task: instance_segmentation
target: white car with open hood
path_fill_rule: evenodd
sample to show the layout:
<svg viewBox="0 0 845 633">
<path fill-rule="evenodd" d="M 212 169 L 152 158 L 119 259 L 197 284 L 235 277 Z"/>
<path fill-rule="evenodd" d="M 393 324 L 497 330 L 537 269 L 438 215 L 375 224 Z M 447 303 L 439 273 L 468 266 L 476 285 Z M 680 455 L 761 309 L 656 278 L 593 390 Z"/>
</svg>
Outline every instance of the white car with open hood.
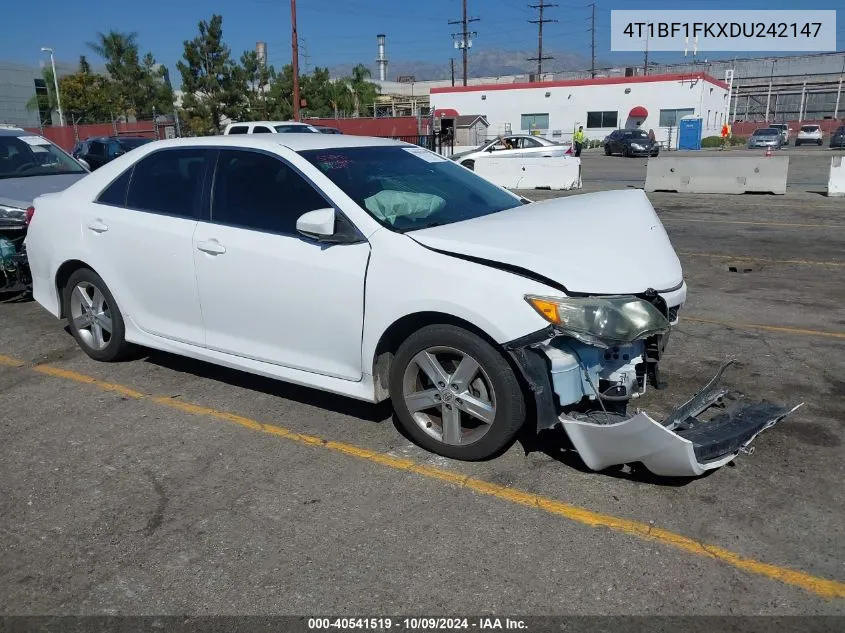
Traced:
<svg viewBox="0 0 845 633">
<path fill-rule="evenodd" d="M 111 362 L 134 343 L 376 403 L 390 397 L 401 425 L 421 445 L 444 456 L 470 460 L 487 458 L 505 448 L 525 423 L 538 430 L 562 426 L 590 469 L 638 461 L 659 475 L 694 476 L 730 461 L 760 433 L 789 412 L 769 404 L 752 404 L 720 387 L 717 378 L 663 421 L 626 407 L 659 383 L 658 363 L 687 294 L 680 263 L 654 210 L 642 191 L 611 191 L 531 204 L 428 150 L 390 140 L 308 133 L 304 135 L 240 135 L 153 142 L 113 161 L 63 192 L 37 198 L 27 240 L 36 300 L 56 317 L 64 317 L 82 349 L 93 358 Z M 724 409 L 707 422 L 696 416 L 717 402 Z"/>
</svg>

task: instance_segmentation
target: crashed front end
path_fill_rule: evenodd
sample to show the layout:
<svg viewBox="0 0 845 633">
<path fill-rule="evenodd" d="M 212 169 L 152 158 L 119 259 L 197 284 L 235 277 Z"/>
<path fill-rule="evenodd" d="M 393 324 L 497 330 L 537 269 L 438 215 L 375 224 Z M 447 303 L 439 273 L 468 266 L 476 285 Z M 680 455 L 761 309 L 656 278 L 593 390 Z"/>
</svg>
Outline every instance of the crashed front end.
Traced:
<svg viewBox="0 0 845 633">
<path fill-rule="evenodd" d="M 521 367 L 537 402 L 538 430 L 561 425 L 586 466 L 595 471 L 618 465 L 641 462 L 653 474 L 665 476 L 697 476 L 732 461 L 740 452 L 750 453 L 753 440 L 794 410 L 764 402 L 751 404 L 741 394 L 722 387 L 720 381 L 730 362 L 725 363 L 705 387 L 661 421 L 641 411 L 628 412 L 630 402 L 643 396 L 649 387 L 662 388 L 658 365 L 678 316 L 680 304 L 669 306 L 661 294 L 651 289 L 640 295 L 567 297 L 526 296 L 526 300 L 551 324 L 549 328 L 505 346 Z"/>
<path fill-rule="evenodd" d="M 0 293 L 21 293 L 31 288 L 31 278 L 24 243 L 26 232 L 26 211 L 0 204 Z"/>
</svg>

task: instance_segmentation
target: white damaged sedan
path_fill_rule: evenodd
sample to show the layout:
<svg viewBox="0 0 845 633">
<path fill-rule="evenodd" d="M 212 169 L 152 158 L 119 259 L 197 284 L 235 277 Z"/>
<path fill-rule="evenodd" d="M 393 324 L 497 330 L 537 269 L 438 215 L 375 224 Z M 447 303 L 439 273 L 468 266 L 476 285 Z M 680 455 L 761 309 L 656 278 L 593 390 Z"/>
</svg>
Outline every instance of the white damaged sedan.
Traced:
<svg viewBox="0 0 845 633">
<path fill-rule="evenodd" d="M 753 404 L 719 386 L 720 375 L 663 421 L 627 407 L 660 382 L 657 366 L 686 295 L 681 266 L 657 215 L 642 191 L 610 191 L 531 204 L 428 150 L 384 139 L 314 134 L 216 137 L 153 142 L 121 157 L 60 193 L 37 198 L 27 240 L 35 299 L 56 317 L 65 318 L 80 347 L 95 360 L 113 361 L 137 344 L 368 401 L 391 399 L 399 422 L 421 446 L 447 457 L 480 460 L 502 451 L 526 423 L 535 431 L 561 426 L 588 467 L 596 470 L 638 461 L 658 475 L 695 476 L 729 461 L 790 411 L 767 403 Z M 718 414 L 705 420 L 700 413 L 714 406 Z"/>
</svg>

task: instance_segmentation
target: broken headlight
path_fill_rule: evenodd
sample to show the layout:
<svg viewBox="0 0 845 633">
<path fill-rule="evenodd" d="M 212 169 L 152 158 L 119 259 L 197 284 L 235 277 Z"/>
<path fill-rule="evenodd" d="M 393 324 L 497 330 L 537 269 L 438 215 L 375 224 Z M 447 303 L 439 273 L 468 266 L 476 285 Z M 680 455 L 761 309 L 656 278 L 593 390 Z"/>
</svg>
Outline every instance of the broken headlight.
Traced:
<svg viewBox="0 0 845 633">
<path fill-rule="evenodd" d="M 18 222 L 23 223 L 25 220 L 25 216 L 26 212 L 25 209 L 4 205 L 0 205 L 0 221 L 11 222 Z"/>
<path fill-rule="evenodd" d="M 554 325 L 561 331 L 585 343 L 604 347 L 616 343 L 628 343 L 668 331 L 671 323 L 656 307 L 647 301 L 633 296 L 591 297 L 565 297 L 557 298 L 526 295 L 525 299 L 540 315 Z"/>
</svg>

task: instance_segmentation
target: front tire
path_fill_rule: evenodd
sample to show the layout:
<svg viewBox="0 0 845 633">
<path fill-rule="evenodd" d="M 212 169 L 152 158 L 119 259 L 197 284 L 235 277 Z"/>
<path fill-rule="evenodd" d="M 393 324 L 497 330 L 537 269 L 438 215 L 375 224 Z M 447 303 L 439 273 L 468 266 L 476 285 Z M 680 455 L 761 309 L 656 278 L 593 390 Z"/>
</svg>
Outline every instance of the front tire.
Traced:
<svg viewBox="0 0 845 633">
<path fill-rule="evenodd" d="M 522 389 L 510 365 L 501 353 L 481 337 L 462 328 L 450 325 L 430 325 L 422 328 L 407 338 L 397 351 L 390 373 L 389 389 L 394 409 L 400 424 L 415 442 L 428 450 L 447 457 L 470 461 L 486 459 L 498 453 L 510 442 L 525 421 L 525 404 Z"/>
<path fill-rule="evenodd" d="M 102 278 L 92 270 L 85 268 L 76 271 L 70 277 L 64 289 L 64 304 L 67 316 L 68 327 L 79 345 L 88 356 L 95 360 L 109 362 L 117 360 L 126 354 L 130 346 L 125 339 L 125 328 L 123 319 L 115 300 Z"/>
<path fill-rule="evenodd" d="M 622 156 L 627 158 L 630 155 L 628 146 L 627 145 L 623 145 L 622 148 Z"/>
</svg>

